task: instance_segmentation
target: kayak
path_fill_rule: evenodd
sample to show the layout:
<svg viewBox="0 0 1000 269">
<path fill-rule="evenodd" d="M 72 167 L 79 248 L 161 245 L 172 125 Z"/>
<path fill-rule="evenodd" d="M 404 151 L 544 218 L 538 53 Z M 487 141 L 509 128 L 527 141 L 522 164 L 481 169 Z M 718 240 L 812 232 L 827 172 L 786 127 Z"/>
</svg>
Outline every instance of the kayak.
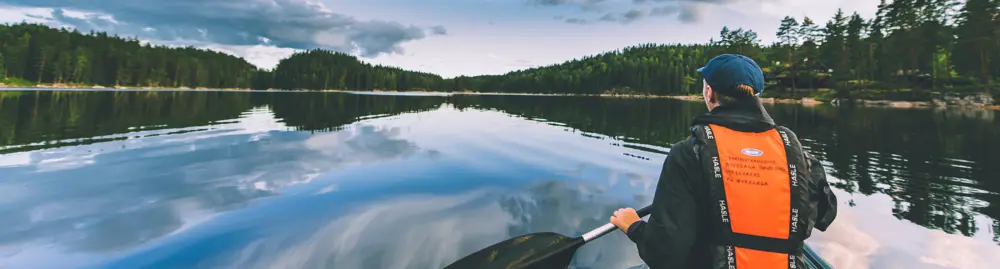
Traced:
<svg viewBox="0 0 1000 269">
<path fill-rule="evenodd" d="M 832 269 L 834 268 L 830 265 L 821 257 L 807 245 L 805 245 L 803 254 L 805 258 L 807 267 L 811 269 Z"/>
</svg>

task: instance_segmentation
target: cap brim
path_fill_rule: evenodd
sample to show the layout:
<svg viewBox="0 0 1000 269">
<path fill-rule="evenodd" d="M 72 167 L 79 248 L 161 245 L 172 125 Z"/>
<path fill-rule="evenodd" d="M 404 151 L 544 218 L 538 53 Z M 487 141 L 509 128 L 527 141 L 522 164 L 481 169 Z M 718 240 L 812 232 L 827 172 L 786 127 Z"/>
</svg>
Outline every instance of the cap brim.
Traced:
<svg viewBox="0 0 1000 269">
<path fill-rule="evenodd" d="M 706 67 L 701 67 L 695 70 L 700 73 L 705 69 L 705 68 Z"/>
</svg>

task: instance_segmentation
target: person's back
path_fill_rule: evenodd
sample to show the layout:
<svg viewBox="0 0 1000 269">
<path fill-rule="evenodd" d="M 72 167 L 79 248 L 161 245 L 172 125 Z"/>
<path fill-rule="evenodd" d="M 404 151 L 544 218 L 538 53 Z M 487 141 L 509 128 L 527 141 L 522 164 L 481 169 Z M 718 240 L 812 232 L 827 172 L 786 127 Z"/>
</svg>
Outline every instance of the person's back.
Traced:
<svg viewBox="0 0 1000 269">
<path fill-rule="evenodd" d="M 744 56 L 727 54 L 715 58 L 699 70 L 705 78 L 704 94 L 710 111 L 693 119 L 691 136 L 673 146 L 664 165 L 656 191 L 649 222 L 638 221 L 633 209 L 621 209 L 610 219 L 636 243 L 640 256 L 652 268 L 804 268 L 802 257 L 802 243 L 810 234 L 813 227 L 824 231 L 836 217 L 836 198 L 829 189 L 824 170 L 818 160 L 804 152 L 795 134 L 787 128 L 775 125 L 757 97 L 763 89 L 763 75 L 756 63 Z"/>
</svg>

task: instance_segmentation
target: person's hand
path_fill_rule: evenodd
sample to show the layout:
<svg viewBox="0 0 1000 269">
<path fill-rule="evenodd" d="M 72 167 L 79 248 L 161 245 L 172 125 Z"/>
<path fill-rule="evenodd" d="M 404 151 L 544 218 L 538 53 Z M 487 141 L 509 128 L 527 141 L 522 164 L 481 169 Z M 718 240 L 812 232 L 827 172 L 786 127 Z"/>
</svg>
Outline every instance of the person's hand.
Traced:
<svg viewBox="0 0 1000 269">
<path fill-rule="evenodd" d="M 635 222 L 640 220 L 639 216 L 633 208 L 621 208 L 616 210 L 610 218 L 610 222 L 616 226 L 624 232 L 627 232 L 629 226 Z"/>
</svg>

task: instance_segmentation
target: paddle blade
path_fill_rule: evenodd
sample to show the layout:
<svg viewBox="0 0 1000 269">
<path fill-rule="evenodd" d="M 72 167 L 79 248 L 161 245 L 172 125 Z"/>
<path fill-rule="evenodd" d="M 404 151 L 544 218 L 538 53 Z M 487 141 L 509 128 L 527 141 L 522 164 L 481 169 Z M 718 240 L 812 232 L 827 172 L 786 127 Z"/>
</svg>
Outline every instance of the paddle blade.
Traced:
<svg viewBox="0 0 1000 269">
<path fill-rule="evenodd" d="M 445 269 L 528 269 L 543 268 L 550 269 L 567 268 L 572 260 L 576 249 L 584 244 L 581 238 L 570 238 L 556 233 L 546 232 L 524 235 L 506 240 L 490 246 L 463 258 L 449 265 Z"/>
</svg>

